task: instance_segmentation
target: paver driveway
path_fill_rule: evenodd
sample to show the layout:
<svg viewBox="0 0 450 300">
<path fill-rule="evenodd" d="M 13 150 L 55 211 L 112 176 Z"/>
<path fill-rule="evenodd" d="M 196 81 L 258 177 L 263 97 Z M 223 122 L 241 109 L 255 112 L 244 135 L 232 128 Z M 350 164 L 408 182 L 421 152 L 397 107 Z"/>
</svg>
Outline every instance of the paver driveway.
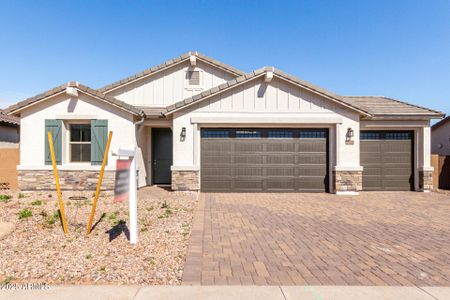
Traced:
<svg viewBox="0 0 450 300">
<path fill-rule="evenodd" d="M 433 193 L 397 192 L 378 192 L 374 193 L 363 193 L 359 196 L 347 197 L 328 194 L 222 194 L 214 193 L 202 194 L 199 208 L 195 217 L 188 255 L 183 275 L 183 284 L 209 284 L 330 285 L 429 285 L 450 286 L 450 195 Z"/>
</svg>

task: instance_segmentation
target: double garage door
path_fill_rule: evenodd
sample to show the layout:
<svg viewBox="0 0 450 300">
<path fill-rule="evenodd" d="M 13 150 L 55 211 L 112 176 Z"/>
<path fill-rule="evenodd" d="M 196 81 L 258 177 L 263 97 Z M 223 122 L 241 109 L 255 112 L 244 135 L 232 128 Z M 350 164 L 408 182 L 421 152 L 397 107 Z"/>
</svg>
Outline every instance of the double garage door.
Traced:
<svg viewBox="0 0 450 300">
<path fill-rule="evenodd" d="M 234 129 L 202 128 L 201 133 L 201 191 L 228 192 L 324 192 L 328 191 L 328 129 L 247 129 Z"/>
<path fill-rule="evenodd" d="M 412 190 L 414 185 L 413 166 L 413 131 L 361 131 L 360 140 L 361 138 L 361 164 L 363 167 L 363 190 L 371 191 L 382 190 L 393 191 Z"/>
</svg>

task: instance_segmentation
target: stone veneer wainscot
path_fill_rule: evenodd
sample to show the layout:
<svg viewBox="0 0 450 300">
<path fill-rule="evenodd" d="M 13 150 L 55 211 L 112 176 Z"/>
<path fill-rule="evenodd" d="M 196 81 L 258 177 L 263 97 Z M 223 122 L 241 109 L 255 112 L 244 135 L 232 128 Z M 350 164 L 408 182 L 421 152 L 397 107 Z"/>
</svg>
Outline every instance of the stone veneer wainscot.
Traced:
<svg viewBox="0 0 450 300">
<path fill-rule="evenodd" d="M 97 185 L 100 171 L 98 170 L 59 170 L 58 172 L 60 184 L 62 190 L 95 190 Z M 53 170 L 18 170 L 19 186 L 20 190 L 25 191 L 38 191 L 55 190 L 56 188 Z M 114 190 L 115 171 L 108 170 L 104 173 L 101 190 Z"/>
<path fill-rule="evenodd" d="M 174 190 L 185 191 L 194 191 L 199 190 L 199 171 L 195 170 L 172 170 L 172 189 Z"/>
<path fill-rule="evenodd" d="M 335 192 L 357 192 L 362 190 L 362 171 L 356 170 L 358 171 L 333 171 L 334 180 L 333 180 Z"/>
</svg>

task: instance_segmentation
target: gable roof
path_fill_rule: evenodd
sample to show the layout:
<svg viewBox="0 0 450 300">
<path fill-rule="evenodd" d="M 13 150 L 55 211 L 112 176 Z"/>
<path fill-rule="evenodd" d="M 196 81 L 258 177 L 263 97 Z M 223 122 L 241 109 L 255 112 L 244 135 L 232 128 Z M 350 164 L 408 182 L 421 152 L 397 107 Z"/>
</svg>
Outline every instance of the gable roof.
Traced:
<svg viewBox="0 0 450 300">
<path fill-rule="evenodd" d="M 77 82 L 68 82 L 42 93 L 19 102 L 15 104 L 10 106 L 3 111 L 9 115 L 17 113 L 25 108 L 47 99 L 50 97 L 65 93 L 68 87 L 72 87 L 86 94 L 129 112 L 135 115 L 141 116 L 143 113 L 141 110 L 131 105 L 117 99 L 111 96 L 106 95 L 98 91 Z"/>
<path fill-rule="evenodd" d="M 438 111 L 416 105 L 408 103 L 395 99 L 390 98 L 383 96 L 342 96 L 347 101 L 351 101 L 357 106 L 365 109 L 370 112 L 374 116 L 393 116 L 391 115 L 400 116 L 429 116 L 442 117 L 445 115 L 443 113 Z"/>
<path fill-rule="evenodd" d="M 441 118 L 446 115 L 442 112 L 411 104 L 398 100 L 381 96 L 341 96 L 275 68 L 273 67 L 265 67 L 244 75 L 213 88 L 178 102 L 172 105 L 168 106 L 164 114 L 167 115 L 210 97 L 221 93 L 234 87 L 251 80 L 264 75 L 268 72 L 273 72 L 274 76 L 292 83 L 312 92 L 344 106 L 360 113 L 367 118 L 386 117 L 416 117 L 421 116 L 435 118 Z"/>
<path fill-rule="evenodd" d="M 433 125 L 431 129 L 434 130 L 444 125 L 448 124 L 450 120 L 450 116 L 448 116 L 446 117 L 440 121 Z"/>
<path fill-rule="evenodd" d="M 124 86 L 131 83 L 151 76 L 161 71 L 169 68 L 189 60 L 191 56 L 195 56 L 199 60 L 223 70 L 235 76 L 240 76 L 245 73 L 238 69 L 195 51 L 190 51 L 178 57 L 169 60 L 161 64 L 147 69 L 143 71 L 123 79 L 107 85 L 103 87 L 98 89 L 100 92 L 107 93 L 111 91 Z"/>
<path fill-rule="evenodd" d="M 17 117 L 8 115 L 2 110 L 0 110 L 0 123 L 7 123 L 13 125 L 20 125 L 20 119 Z"/>
<path fill-rule="evenodd" d="M 268 72 L 273 72 L 274 76 L 299 86 L 309 91 L 319 95 L 339 104 L 356 111 L 367 116 L 371 116 L 370 112 L 355 105 L 351 101 L 347 101 L 342 97 L 326 90 L 322 88 L 293 76 L 273 67 L 264 67 L 262 68 L 251 72 L 206 91 L 205 91 L 200 94 L 193 96 L 169 106 L 164 114 L 170 114 L 174 112 L 210 97 L 218 94 L 254 79 L 263 76 Z"/>
</svg>

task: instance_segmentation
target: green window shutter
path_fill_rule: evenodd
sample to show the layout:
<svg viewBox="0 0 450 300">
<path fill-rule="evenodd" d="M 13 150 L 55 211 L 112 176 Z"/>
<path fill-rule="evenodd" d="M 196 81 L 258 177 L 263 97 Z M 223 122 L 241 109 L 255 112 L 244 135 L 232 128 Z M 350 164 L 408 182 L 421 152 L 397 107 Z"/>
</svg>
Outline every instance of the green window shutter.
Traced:
<svg viewBox="0 0 450 300">
<path fill-rule="evenodd" d="M 91 165 L 101 165 L 102 163 L 106 146 L 108 133 L 108 120 L 91 120 Z"/>
<path fill-rule="evenodd" d="M 62 161 L 62 120 L 58 120 L 46 119 L 45 122 L 45 165 L 52 165 L 52 161 L 50 151 L 48 140 L 48 130 L 52 133 L 56 162 L 59 166 Z"/>
</svg>

